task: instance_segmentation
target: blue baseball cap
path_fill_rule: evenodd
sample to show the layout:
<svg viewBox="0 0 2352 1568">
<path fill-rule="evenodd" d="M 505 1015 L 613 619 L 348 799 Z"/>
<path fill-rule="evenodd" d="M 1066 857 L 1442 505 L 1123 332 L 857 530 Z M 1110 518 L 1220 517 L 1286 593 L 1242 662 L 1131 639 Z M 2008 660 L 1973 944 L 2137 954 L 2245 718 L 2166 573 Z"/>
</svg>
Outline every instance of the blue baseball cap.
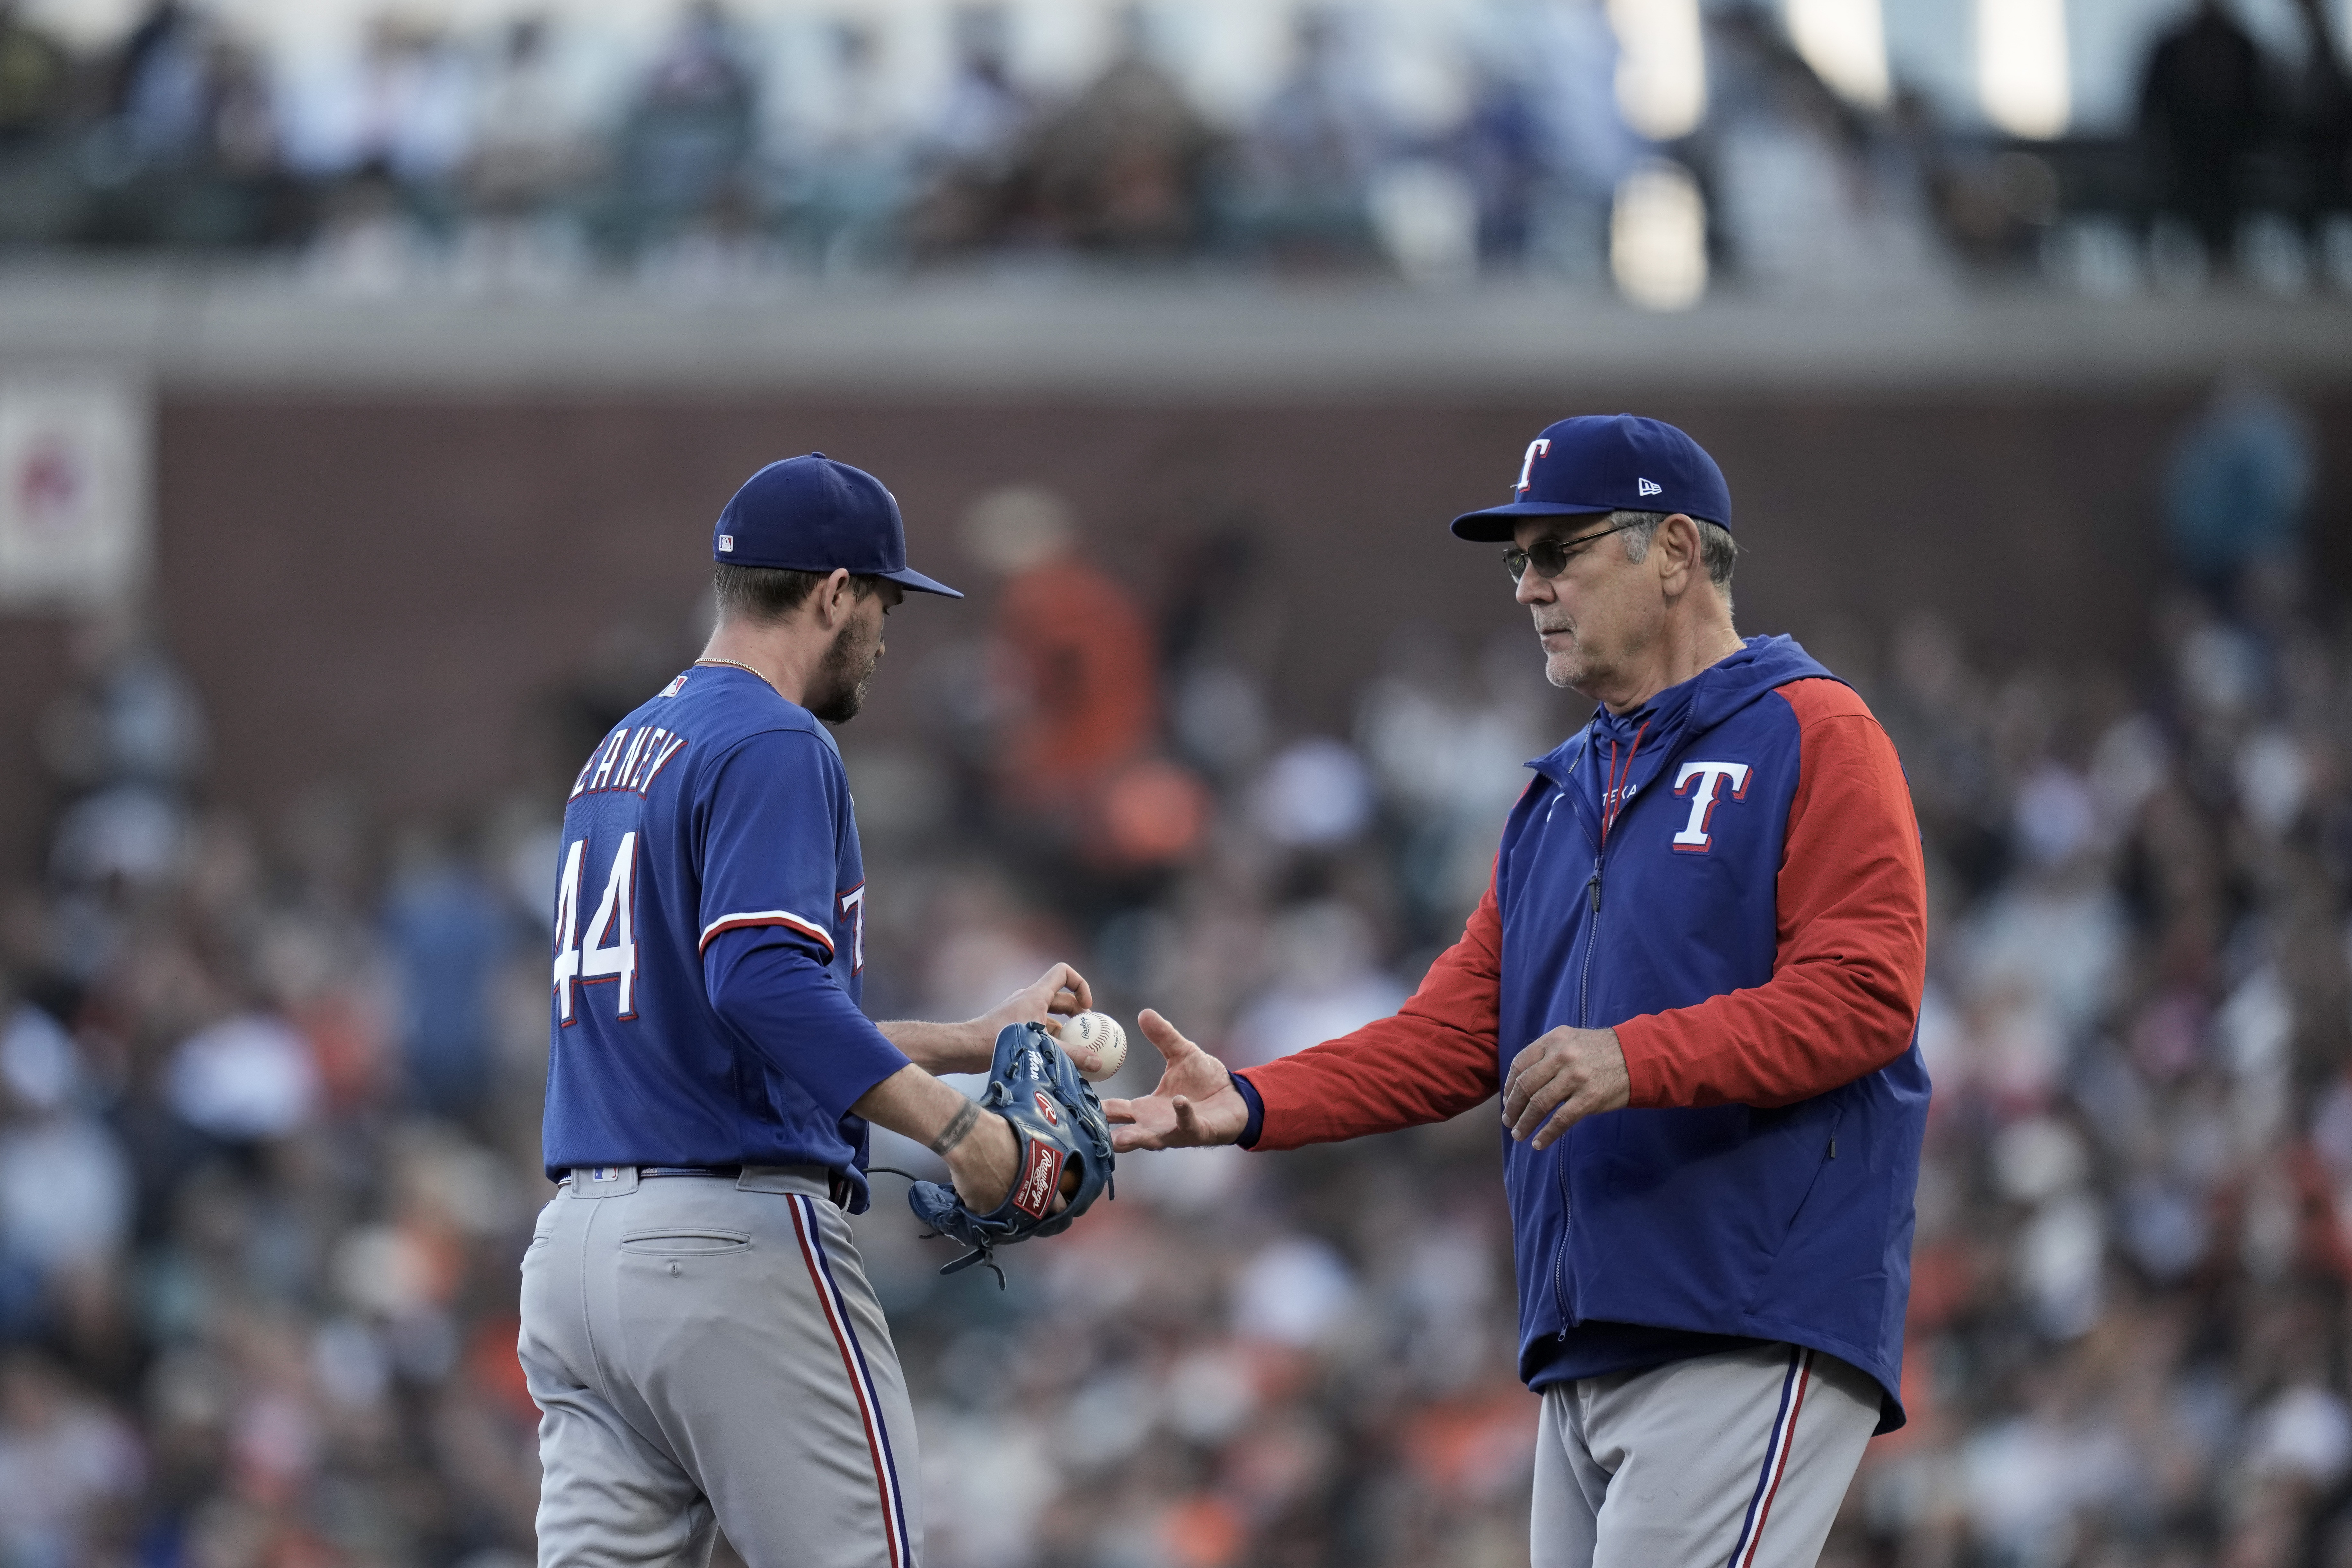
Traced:
<svg viewBox="0 0 2352 1568">
<path fill-rule="evenodd" d="M 1682 430 L 1657 420 L 1622 414 L 1574 416 L 1548 426 L 1527 448 L 1509 503 L 1463 514 L 1453 520 L 1452 532 L 1464 540 L 1486 542 L 1510 542 L 1517 526 L 1527 518 L 1603 513 L 1622 510 L 1677 513 L 1731 528 L 1728 487 L 1714 459 Z"/>
<path fill-rule="evenodd" d="M 961 593 L 908 568 L 901 513 L 893 495 L 872 475 L 817 452 L 769 464 L 746 481 L 725 506 L 714 528 L 713 558 L 724 563 L 817 573 L 845 569 L 853 574 L 881 577 L 913 591 L 961 598 Z"/>
</svg>

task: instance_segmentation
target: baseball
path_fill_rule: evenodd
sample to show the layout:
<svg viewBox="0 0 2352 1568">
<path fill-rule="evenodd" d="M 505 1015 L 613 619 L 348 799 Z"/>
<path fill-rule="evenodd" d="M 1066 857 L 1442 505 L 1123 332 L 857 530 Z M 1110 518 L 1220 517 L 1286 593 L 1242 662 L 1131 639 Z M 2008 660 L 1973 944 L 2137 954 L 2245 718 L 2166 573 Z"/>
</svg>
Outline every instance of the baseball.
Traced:
<svg viewBox="0 0 2352 1568">
<path fill-rule="evenodd" d="M 1097 1052 L 1101 1065 L 1092 1072 L 1081 1068 L 1082 1076 L 1093 1082 L 1106 1081 L 1117 1073 L 1124 1063 L 1127 1052 L 1126 1034 L 1119 1023 L 1108 1015 L 1088 1011 L 1060 1020 L 1059 1037 L 1065 1047 L 1084 1047 Z"/>
</svg>

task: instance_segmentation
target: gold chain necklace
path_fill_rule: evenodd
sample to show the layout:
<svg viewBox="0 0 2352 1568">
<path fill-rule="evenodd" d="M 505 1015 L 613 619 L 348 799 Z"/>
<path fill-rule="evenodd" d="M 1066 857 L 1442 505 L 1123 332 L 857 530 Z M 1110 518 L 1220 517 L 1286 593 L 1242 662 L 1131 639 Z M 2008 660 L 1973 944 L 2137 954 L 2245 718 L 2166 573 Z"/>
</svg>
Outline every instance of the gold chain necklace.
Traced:
<svg viewBox="0 0 2352 1568">
<path fill-rule="evenodd" d="M 770 679 L 755 668 L 739 661 L 725 658 L 705 658 L 693 661 L 697 667 L 716 666 L 727 666 L 751 673 L 781 696 L 781 691 Z"/>
</svg>

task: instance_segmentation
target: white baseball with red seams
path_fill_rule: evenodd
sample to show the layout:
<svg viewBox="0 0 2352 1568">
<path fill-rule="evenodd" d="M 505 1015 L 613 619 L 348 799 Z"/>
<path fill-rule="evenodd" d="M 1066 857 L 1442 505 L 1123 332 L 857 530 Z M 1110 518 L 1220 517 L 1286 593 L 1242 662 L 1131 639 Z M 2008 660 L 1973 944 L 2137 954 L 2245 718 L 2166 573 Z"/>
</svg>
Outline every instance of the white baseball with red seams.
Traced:
<svg viewBox="0 0 2352 1568">
<path fill-rule="evenodd" d="M 1122 1026 L 1108 1015 L 1089 1011 L 1059 1020 L 1058 1038 L 1066 1049 L 1081 1047 L 1095 1052 L 1100 1062 L 1095 1070 L 1087 1071 L 1073 1051 L 1072 1061 L 1078 1066 L 1082 1076 L 1091 1082 L 1100 1083 L 1113 1077 L 1124 1064 L 1127 1053 L 1127 1037 Z"/>
</svg>

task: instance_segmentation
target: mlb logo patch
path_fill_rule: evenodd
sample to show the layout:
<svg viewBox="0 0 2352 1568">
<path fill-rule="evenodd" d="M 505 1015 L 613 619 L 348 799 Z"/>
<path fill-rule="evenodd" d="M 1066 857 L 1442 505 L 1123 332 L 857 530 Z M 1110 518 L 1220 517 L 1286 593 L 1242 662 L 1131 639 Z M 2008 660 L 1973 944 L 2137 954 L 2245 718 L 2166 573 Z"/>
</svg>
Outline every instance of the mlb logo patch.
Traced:
<svg viewBox="0 0 2352 1568">
<path fill-rule="evenodd" d="M 681 691 L 688 678 L 687 674 L 679 674 L 657 694 L 662 698 L 674 698 Z"/>
<path fill-rule="evenodd" d="M 720 534 L 718 538 L 718 550 L 722 552 L 732 552 L 734 546 L 734 537 L 730 534 Z"/>
</svg>

